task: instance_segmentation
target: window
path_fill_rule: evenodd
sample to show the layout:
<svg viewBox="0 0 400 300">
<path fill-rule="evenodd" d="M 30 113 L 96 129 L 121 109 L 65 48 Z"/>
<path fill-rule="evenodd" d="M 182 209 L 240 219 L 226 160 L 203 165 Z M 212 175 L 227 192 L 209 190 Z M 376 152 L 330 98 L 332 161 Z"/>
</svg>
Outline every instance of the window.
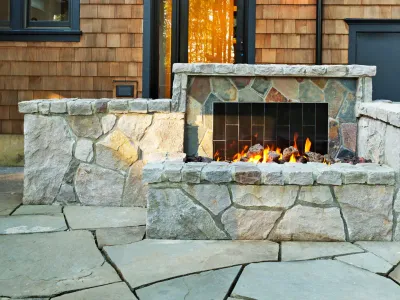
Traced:
<svg viewBox="0 0 400 300">
<path fill-rule="evenodd" d="M 0 0 L 0 41 L 79 41 L 81 34 L 79 20 L 80 22 L 79 10 L 80 0 Z"/>
</svg>

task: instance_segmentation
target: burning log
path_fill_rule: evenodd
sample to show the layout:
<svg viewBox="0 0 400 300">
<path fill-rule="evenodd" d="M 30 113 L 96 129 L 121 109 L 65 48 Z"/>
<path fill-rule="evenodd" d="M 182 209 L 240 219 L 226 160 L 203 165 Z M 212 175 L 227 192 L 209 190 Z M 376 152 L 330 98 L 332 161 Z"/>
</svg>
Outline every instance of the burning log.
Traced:
<svg viewBox="0 0 400 300">
<path fill-rule="evenodd" d="M 292 156 L 297 157 L 299 156 L 299 152 L 298 149 L 293 146 L 291 146 L 289 147 L 284 149 L 283 153 L 283 157 L 282 158 L 285 162 L 289 162 Z"/>
<path fill-rule="evenodd" d="M 257 156 L 263 156 L 264 147 L 262 145 L 258 144 L 251 146 L 248 151 L 246 155 L 249 158 Z"/>
<path fill-rule="evenodd" d="M 280 159 L 280 154 L 275 151 L 269 151 L 268 156 L 268 162 L 272 162 L 279 163 Z"/>
</svg>

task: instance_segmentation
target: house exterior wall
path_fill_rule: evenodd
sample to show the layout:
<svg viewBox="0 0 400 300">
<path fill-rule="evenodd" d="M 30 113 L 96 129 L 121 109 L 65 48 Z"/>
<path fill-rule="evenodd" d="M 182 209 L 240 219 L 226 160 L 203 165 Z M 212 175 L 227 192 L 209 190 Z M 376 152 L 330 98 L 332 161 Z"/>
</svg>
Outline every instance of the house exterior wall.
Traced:
<svg viewBox="0 0 400 300">
<path fill-rule="evenodd" d="M 81 0 L 80 10 L 82 35 L 80 42 L 0 42 L 0 134 L 23 134 L 23 115 L 19 114 L 17 106 L 18 102 L 25 100 L 38 99 L 79 97 L 84 98 L 100 98 L 113 96 L 113 80 L 138 80 L 139 97 L 141 95 L 142 57 L 143 36 L 142 32 L 143 10 L 143 0 Z"/>
</svg>

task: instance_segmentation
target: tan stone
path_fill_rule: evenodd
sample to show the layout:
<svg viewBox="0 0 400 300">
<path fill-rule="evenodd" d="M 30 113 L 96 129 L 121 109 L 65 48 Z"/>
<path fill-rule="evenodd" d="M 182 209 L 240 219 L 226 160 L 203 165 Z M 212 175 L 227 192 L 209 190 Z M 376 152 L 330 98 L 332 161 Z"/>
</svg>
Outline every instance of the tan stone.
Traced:
<svg viewBox="0 0 400 300">
<path fill-rule="evenodd" d="M 294 78 L 274 78 L 273 81 L 273 86 L 280 92 L 285 96 L 290 99 L 298 99 L 299 97 L 299 82 Z"/>
<path fill-rule="evenodd" d="M 213 131 L 208 129 L 203 138 L 199 146 L 198 153 L 199 156 L 203 156 L 211 158 L 213 157 L 213 140 L 212 142 L 213 135 Z"/>
<path fill-rule="evenodd" d="M 146 114 L 128 114 L 124 115 L 119 119 L 117 127 L 120 130 L 129 138 L 134 141 L 140 141 L 143 137 L 146 131 L 152 122 L 152 115 Z"/>
<path fill-rule="evenodd" d="M 201 126 L 202 124 L 202 104 L 192 97 L 188 96 L 187 106 L 186 123 L 190 125 L 194 125 Z"/>
</svg>

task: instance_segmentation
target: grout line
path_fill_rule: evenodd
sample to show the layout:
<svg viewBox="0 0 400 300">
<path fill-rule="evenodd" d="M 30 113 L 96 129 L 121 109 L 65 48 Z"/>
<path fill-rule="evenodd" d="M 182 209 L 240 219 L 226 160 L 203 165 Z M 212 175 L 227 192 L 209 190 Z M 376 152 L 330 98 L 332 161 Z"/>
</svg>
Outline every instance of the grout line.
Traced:
<svg viewBox="0 0 400 300">
<path fill-rule="evenodd" d="M 227 300 L 230 296 L 234 289 L 241 276 L 242 272 L 243 273 L 245 266 L 249 265 L 247 263 L 246 265 L 242 265 L 238 273 L 232 283 L 230 287 L 227 292 L 226 297 L 225 295 L 224 300 Z"/>
</svg>

